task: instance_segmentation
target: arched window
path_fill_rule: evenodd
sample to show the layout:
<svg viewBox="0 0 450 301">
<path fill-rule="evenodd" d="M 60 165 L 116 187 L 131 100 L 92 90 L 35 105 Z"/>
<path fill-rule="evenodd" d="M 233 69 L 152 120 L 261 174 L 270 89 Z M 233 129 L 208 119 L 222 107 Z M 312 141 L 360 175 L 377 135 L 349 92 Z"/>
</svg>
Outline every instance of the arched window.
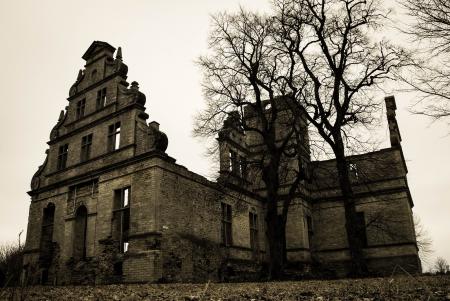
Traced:
<svg viewBox="0 0 450 301">
<path fill-rule="evenodd" d="M 40 249 L 40 260 L 42 269 L 41 282 L 46 283 L 48 279 L 48 270 L 50 266 L 52 259 L 53 252 L 52 248 L 53 232 L 54 225 L 55 205 L 52 203 L 50 203 L 44 208 L 43 213 L 41 230 Z"/>
<path fill-rule="evenodd" d="M 75 215 L 74 228 L 73 254 L 73 258 L 78 260 L 86 258 L 86 245 L 87 223 L 87 208 L 84 206 L 80 206 L 77 210 Z"/>
</svg>

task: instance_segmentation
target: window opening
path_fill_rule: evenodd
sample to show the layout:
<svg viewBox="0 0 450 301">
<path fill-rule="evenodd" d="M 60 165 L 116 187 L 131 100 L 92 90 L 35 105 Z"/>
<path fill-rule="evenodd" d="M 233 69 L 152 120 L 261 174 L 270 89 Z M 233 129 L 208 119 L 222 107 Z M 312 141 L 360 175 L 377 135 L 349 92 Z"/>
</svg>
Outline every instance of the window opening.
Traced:
<svg viewBox="0 0 450 301">
<path fill-rule="evenodd" d="M 109 126 L 108 135 L 108 147 L 109 151 L 112 151 L 117 150 L 120 146 L 120 126 L 121 126 L 120 122 L 117 122 Z"/>
<path fill-rule="evenodd" d="M 81 163 L 90 159 L 90 155 L 92 143 L 92 139 L 93 135 L 91 134 L 88 135 L 83 137 L 82 136 L 81 149 Z"/>
<path fill-rule="evenodd" d="M 130 191 L 130 187 L 126 187 L 115 191 L 114 208 L 113 217 L 114 215 L 113 233 L 115 238 L 119 243 L 120 252 L 124 253 L 128 251 L 129 247 L 129 239 L 128 239 L 130 227 L 130 197 L 131 193 Z"/>
<path fill-rule="evenodd" d="M 97 91 L 96 101 L 96 104 L 97 110 L 101 109 L 106 106 L 106 88 L 104 88 Z"/>
<path fill-rule="evenodd" d="M 60 170 L 66 168 L 68 153 L 68 144 L 64 144 L 59 147 L 58 154 L 57 166 L 57 170 Z"/>
<path fill-rule="evenodd" d="M 356 230 L 356 234 L 360 244 L 362 247 L 366 247 L 368 246 L 366 229 L 365 216 L 364 212 L 356 212 L 356 224 L 355 226 Z"/>
<path fill-rule="evenodd" d="M 312 246 L 312 240 L 314 232 L 313 231 L 312 219 L 311 216 L 307 215 L 306 218 L 307 227 L 308 241 L 309 246 L 310 250 Z"/>
<path fill-rule="evenodd" d="M 250 235 L 250 243 L 252 250 L 256 251 L 259 247 L 258 232 L 258 218 L 256 213 L 250 212 L 249 211 L 249 215 Z"/>
<path fill-rule="evenodd" d="M 359 176 L 357 164 L 355 163 L 350 163 L 349 166 L 349 170 L 351 175 L 354 179 L 359 180 Z"/>
<path fill-rule="evenodd" d="M 229 246 L 232 245 L 232 210 L 231 205 L 223 203 L 221 203 L 222 217 L 222 242 L 225 246 Z"/>
<path fill-rule="evenodd" d="M 76 111 L 76 119 L 79 119 L 85 116 L 85 113 L 86 99 L 83 99 L 77 102 Z"/>
<path fill-rule="evenodd" d="M 77 209 L 75 216 L 74 231 L 73 257 L 77 260 L 86 259 L 86 255 L 87 243 L 86 239 L 87 237 L 87 208 L 83 205 Z"/>
</svg>

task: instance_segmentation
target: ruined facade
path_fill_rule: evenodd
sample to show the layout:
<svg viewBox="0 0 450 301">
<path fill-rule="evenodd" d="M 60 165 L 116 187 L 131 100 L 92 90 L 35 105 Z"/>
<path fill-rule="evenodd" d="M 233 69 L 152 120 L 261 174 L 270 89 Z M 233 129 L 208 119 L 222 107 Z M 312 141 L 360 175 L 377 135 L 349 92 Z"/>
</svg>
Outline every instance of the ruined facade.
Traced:
<svg viewBox="0 0 450 301">
<path fill-rule="evenodd" d="M 257 138 L 234 127 L 232 114 L 218 136 L 220 155 L 220 175 L 217 182 L 210 181 L 180 165 L 166 153 L 168 139 L 155 121 L 149 123 L 145 108 L 146 98 L 136 82 L 127 83 L 127 67 L 122 60 L 122 52 L 107 43 L 95 41 L 82 57 L 87 62 L 69 91 L 68 104 L 50 134 L 46 159 L 32 178 L 30 195 L 31 199 L 24 264 L 24 277 L 30 281 L 50 284 L 179 281 L 251 279 L 259 276 L 266 257 L 267 243 L 265 237 L 263 188 L 245 162 L 261 151 Z M 365 233 L 361 236 L 370 270 L 375 273 L 391 272 L 396 264 L 412 272 L 420 270 L 412 214 L 413 205 L 406 178 L 407 170 L 400 143 L 401 139 L 395 116 L 395 99 L 391 97 L 386 99 L 391 147 L 379 151 L 351 157 L 354 189 L 358 197 L 357 208 Z M 309 180 L 301 181 L 299 191 L 289 210 L 286 233 L 286 253 L 291 267 L 304 274 L 316 269 L 343 276 L 348 269 L 349 255 L 345 229 L 344 212 L 332 161 L 310 161 L 308 137 L 304 136 L 304 165 L 308 168 Z"/>
</svg>

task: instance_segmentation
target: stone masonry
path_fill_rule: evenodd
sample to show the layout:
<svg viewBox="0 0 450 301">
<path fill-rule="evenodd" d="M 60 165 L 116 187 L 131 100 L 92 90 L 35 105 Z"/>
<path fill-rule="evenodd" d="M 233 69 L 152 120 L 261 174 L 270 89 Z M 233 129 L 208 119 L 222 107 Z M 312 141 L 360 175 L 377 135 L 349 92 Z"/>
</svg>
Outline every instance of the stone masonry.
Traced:
<svg viewBox="0 0 450 301">
<path fill-rule="evenodd" d="M 247 280 L 259 277 L 266 258 L 266 244 L 264 218 L 264 188 L 251 169 L 246 170 L 245 160 L 261 151 L 258 141 L 252 136 L 233 128 L 233 115 L 228 119 L 218 137 L 220 153 L 220 175 L 217 182 L 210 181 L 180 165 L 166 153 L 168 139 L 155 121 L 149 122 L 145 107 L 146 99 L 137 82 L 127 83 L 128 67 L 123 63 L 121 47 L 117 49 L 105 42 L 94 41 L 82 57 L 87 62 L 69 91 L 68 103 L 51 132 L 45 161 L 32 178 L 30 195 L 31 199 L 24 263 L 24 278 L 31 283 L 58 284 L 109 283 L 126 282 L 131 283 L 164 281 L 174 282 Z M 379 151 L 351 157 L 354 189 L 358 197 L 357 207 L 366 229 L 365 253 L 372 273 L 391 273 L 396 264 L 412 272 L 420 271 L 412 214 L 413 204 L 406 178 L 407 170 L 401 146 L 401 139 L 395 115 L 395 99 L 389 96 L 386 101 L 391 147 Z M 343 209 L 332 161 L 310 161 L 307 132 L 305 133 L 304 162 L 311 179 L 301 183 L 300 192 L 290 207 L 286 232 L 286 248 L 289 264 L 301 273 L 308 273 L 315 269 L 338 276 L 347 274 L 349 258 Z"/>
</svg>

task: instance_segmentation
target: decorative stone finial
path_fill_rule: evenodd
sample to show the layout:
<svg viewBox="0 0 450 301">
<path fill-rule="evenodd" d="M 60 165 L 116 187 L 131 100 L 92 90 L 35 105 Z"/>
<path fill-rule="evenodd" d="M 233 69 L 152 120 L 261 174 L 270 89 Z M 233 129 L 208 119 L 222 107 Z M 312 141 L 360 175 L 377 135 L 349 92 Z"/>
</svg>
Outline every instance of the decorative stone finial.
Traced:
<svg viewBox="0 0 450 301">
<path fill-rule="evenodd" d="M 82 79 L 83 75 L 83 72 L 80 68 L 77 78 L 77 82 L 78 82 Z"/>
<path fill-rule="evenodd" d="M 121 60 L 122 60 L 122 51 L 121 47 L 118 47 L 117 53 L 116 55 L 116 59 Z"/>
<path fill-rule="evenodd" d="M 48 161 L 49 149 L 48 149 L 45 151 L 46 157 L 43 164 L 42 165 L 38 167 L 38 169 L 32 178 L 31 185 L 30 185 L 32 190 L 35 190 L 39 188 L 40 186 L 40 177 L 43 171 L 46 166 Z"/>
<path fill-rule="evenodd" d="M 139 86 L 138 82 L 134 81 L 131 83 L 131 85 L 130 89 L 132 89 L 139 90 Z"/>
<path fill-rule="evenodd" d="M 160 124 L 155 121 L 151 121 L 148 126 L 149 128 L 150 150 L 157 151 L 164 153 L 166 151 L 168 144 L 168 140 L 167 135 L 159 130 L 159 125 Z"/>
<path fill-rule="evenodd" d="M 59 122 L 63 120 L 65 113 L 65 111 L 63 110 L 61 110 L 60 113 L 58 120 Z"/>
</svg>

